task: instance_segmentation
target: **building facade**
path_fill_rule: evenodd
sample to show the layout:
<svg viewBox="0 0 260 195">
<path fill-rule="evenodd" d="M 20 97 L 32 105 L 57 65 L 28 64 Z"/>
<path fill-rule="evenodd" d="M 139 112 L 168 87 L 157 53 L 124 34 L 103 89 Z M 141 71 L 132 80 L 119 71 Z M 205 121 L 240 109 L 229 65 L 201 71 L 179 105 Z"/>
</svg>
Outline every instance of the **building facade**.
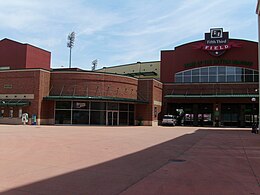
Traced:
<svg viewBox="0 0 260 195">
<path fill-rule="evenodd" d="M 258 84 L 259 80 L 258 67 L 257 43 L 252 41 L 233 39 L 229 39 L 229 34 L 220 28 L 217 29 L 211 29 L 209 33 L 205 33 L 205 40 L 189 43 L 176 47 L 175 50 L 161 51 L 161 81 L 163 84 L 163 113 L 172 114 L 178 114 L 179 109 L 183 111 L 183 125 L 230 126 L 251 126 L 253 122 L 257 122 L 258 118 Z"/>
<path fill-rule="evenodd" d="M 102 72 L 97 72 L 87 71 L 75 68 L 67 69 L 56 69 L 52 70 L 50 67 L 50 52 L 41 49 L 30 45 L 17 42 L 7 39 L 0 41 L 0 118 L 0 123 L 15 124 L 22 124 L 22 113 L 28 113 L 29 117 L 29 123 L 34 122 L 38 124 L 63 124 L 88 125 L 156 125 L 158 121 L 158 115 L 161 111 L 162 101 L 162 83 L 154 79 L 138 79 L 133 77 Z"/>
<path fill-rule="evenodd" d="M 214 28 L 205 34 L 205 39 L 178 46 L 173 50 L 161 51 L 161 61 L 151 62 L 140 62 L 132 64 L 106 68 L 96 71 L 87 71 L 76 68 L 50 69 L 50 60 L 51 56 L 49 52 L 28 44 L 24 44 L 7 39 L 0 40 L 0 123 L 21 124 L 22 113 L 29 113 L 30 123 L 34 120 L 38 124 L 81 125 L 157 125 L 164 114 L 179 115 L 180 125 L 197 126 L 230 126 L 247 127 L 258 121 L 259 101 L 258 43 L 252 41 L 229 38 L 229 32 L 225 32 L 222 28 Z"/>
</svg>

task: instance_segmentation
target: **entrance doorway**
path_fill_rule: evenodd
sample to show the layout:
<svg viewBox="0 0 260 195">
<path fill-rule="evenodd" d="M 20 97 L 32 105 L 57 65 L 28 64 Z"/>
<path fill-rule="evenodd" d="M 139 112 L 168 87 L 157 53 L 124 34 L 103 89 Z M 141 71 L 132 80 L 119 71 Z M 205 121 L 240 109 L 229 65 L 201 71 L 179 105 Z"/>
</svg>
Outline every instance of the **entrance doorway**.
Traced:
<svg viewBox="0 0 260 195">
<path fill-rule="evenodd" d="M 117 111 L 108 111 L 107 114 L 107 125 L 111 126 L 115 126 L 119 125 L 119 112 Z"/>
<path fill-rule="evenodd" d="M 242 107 L 238 104 L 222 104 L 221 107 L 221 121 L 224 126 L 239 126 L 239 125 L 240 119 L 239 121 L 240 115 L 240 107 Z"/>
</svg>

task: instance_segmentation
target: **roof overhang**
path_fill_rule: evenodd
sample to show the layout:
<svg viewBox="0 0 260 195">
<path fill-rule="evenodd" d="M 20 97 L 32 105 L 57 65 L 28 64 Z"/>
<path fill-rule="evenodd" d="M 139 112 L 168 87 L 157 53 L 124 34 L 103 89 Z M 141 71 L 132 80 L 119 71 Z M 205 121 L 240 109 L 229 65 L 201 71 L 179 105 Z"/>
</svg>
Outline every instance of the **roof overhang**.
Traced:
<svg viewBox="0 0 260 195">
<path fill-rule="evenodd" d="M 101 101 L 105 101 L 122 102 L 133 103 L 146 104 L 150 102 L 146 101 L 134 99 L 126 98 L 111 97 L 95 96 L 94 96 L 48 96 L 44 97 L 44 100 L 86 100 Z"/>
<path fill-rule="evenodd" d="M 157 76 L 158 74 L 156 72 L 152 71 L 148 72 L 143 72 L 129 73 L 124 74 L 124 75 L 131 76 Z"/>
<path fill-rule="evenodd" d="M 21 107 L 30 105 L 30 102 L 25 100 L 11 100 L 5 99 L 7 100 L 0 100 L 0 106 L 9 107 L 14 107 L 18 106 Z"/>
<path fill-rule="evenodd" d="M 209 95 L 205 94 L 204 95 L 202 94 L 197 94 L 199 95 L 193 94 L 173 94 L 171 95 L 166 95 L 163 97 L 168 98 L 257 98 L 260 96 L 257 94 L 214 94 L 216 95 L 208 94 Z"/>
</svg>

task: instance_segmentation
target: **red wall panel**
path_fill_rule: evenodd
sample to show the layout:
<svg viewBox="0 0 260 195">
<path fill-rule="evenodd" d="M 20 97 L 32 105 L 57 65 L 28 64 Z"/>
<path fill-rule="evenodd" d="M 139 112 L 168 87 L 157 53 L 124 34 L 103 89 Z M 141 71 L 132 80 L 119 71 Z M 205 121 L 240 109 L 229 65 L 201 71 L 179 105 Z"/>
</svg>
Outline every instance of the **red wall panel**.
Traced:
<svg viewBox="0 0 260 195">
<path fill-rule="evenodd" d="M 26 45 L 27 50 L 26 57 L 26 68 L 40 68 L 48 70 L 50 70 L 50 67 L 51 53 L 47 51 L 35 47 L 30 45 Z"/>
<path fill-rule="evenodd" d="M 9 66 L 12 69 L 18 69 L 25 68 L 26 66 L 26 46 L 17 42 L 6 39 L 2 39 L 4 40 L 0 41 L 0 67 L 5 67 Z"/>
<path fill-rule="evenodd" d="M 0 41 L 0 67 L 10 67 L 10 69 L 15 69 L 36 68 L 40 68 L 48 70 L 50 70 L 50 67 L 51 53 L 47 51 L 41 49 L 27 44 L 24 44 L 7 39 L 4 39 Z"/>
<path fill-rule="evenodd" d="M 227 66 L 234 66 L 254 69 L 258 70 L 257 43 L 255 42 L 243 40 L 232 39 L 228 40 L 235 43 L 241 47 L 233 47 L 225 52 L 224 54 L 218 57 L 212 55 L 208 52 L 204 50 L 195 48 L 201 44 L 205 41 L 198 41 L 182 45 L 175 48 L 175 50 L 165 51 L 161 51 L 161 82 L 165 83 L 166 82 L 174 82 L 174 75 L 178 72 L 190 69 L 195 68 L 206 66 L 226 66 L 225 64 L 218 64 L 220 60 L 241 61 L 250 62 L 253 64 L 249 66 L 248 65 L 234 64 L 228 64 Z M 202 62 L 206 61 L 216 62 L 216 64 L 206 65 L 203 63 L 199 65 L 187 67 L 185 65 L 193 63 Z"/>
</svg>

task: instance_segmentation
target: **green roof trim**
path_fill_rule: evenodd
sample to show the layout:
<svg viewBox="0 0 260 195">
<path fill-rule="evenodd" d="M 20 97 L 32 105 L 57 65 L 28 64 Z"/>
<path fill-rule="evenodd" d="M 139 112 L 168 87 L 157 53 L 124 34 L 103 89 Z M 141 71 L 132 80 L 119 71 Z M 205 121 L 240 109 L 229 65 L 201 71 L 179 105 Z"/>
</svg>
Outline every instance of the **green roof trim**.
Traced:
<svg viewBox="0 0 260 195">
<path fill-rule="evenodd" d="M 23 107 L 21 106 L 26 106 L 30 105 L 30 102 L 28 101 L 14 100 L 1 100 L 0 102 L 0 106 L 7 107 L 13 107 L 18 106 Z"/>
<path fill-rule="evenodd" d="M 260 96 L 257 94 L 196 94 L 198 95 L 194 94 L 174 94 L 170 95 L 166 95 L 163 97 L 168 98 L 253 98 L 253 97 L 257 98 Z"/>
<path fill-rule="evenodd" d="M 135 72 L 131 73 L 126 73 L 122 75 L 131 76 L 142 76 L 140 75 L 145 76 L 157 76 L 158 74 L 156 72 L 152 71 L 148 72 L 137 72 L 133 73 Z"/>
<path fill-rule="evenodd" d="M 124 102 L 137 103 L 146 104 L 149 102 L 147 101 L 139 100 L 127 98 L 108 97 L 98 96 L 47 96 L 43 98 L 46 100 L 90 100 L 107 101 L 111 101 Z"/>
</svg>

